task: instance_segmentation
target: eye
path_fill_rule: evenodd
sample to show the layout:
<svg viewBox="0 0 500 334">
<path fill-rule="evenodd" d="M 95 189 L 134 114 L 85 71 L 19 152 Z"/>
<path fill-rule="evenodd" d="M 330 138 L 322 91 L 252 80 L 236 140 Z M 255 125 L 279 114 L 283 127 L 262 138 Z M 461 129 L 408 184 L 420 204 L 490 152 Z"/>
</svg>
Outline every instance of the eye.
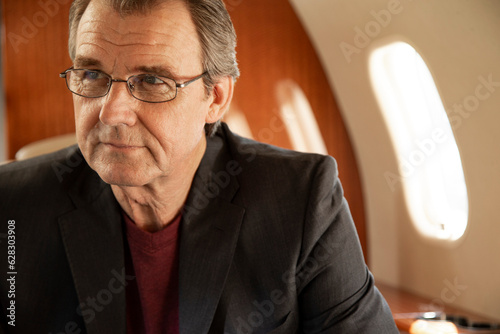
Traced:
<svg viewBox="0 0 500 334">
<path fill-rule="evenodd" d="M 147 84 L 153 85 L 164 84 L 164 81 L 154 76 L 148 75 L 147 75 L 143 77 L 143 82 Z"/>
<path fill-rule="evenodd" d="M 103 75 L 100 72 L 94 71 L 85 70 L 83 75 L 83 79 L 91 81 L 98 80 L 96 79 L 102 78 Z"/>
</svg>

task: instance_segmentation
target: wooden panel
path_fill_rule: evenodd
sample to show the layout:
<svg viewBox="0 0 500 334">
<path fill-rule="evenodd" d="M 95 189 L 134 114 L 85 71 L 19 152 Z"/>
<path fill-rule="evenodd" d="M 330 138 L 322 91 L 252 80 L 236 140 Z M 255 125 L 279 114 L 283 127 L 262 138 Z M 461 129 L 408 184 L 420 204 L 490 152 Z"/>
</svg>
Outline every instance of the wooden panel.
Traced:
<svg viewBox="0 0 500 334">
<path fill-rule="evenodd" d="M 245 114 L 255 139 L 291 149 L 287 133 L 279 119 L 279 105 L 276 98 L 276 85 L 283 80 L 291 80 L 298 84 L 304 92 L 315 114 L 329 154 L 335 157 L 339 165 L 341 181 L 354 218 L 365 256 L 367 247 L 363 198 L 357 165 L 350 140 L 329 83 L 313 47 L 298 18 L 287 0 L 254 0 L 250 1 L 228 0 L 226 2 L 238 36 L 237 54 L 241 72 L 241 77 L 236 86 L 234 102 Z"/>
<path fill-rule="evenodd" d="M 3 13 L 4 35 L 2 48 L 3 52 L 3 69 L 6 103 L 7 133 L 8 138 L 7 149 L 8 158 L 13 159 L 16 152 L 23 146 L 34 141 L 56 135 L 74 132 L 74 120 L 72 108 L 72 99 L 66 88 L 63 80 L 57 75 L 71 65 L 67 50 L 69 0 L 17 1 L 3 0 Z"/>
<path fill-rule="evenodd" d="M 256 139 L 276 145 L 290 148 L 290 141 L 279 117 L 279 106 L 276 97 L 276 85 L 283 80 L 292 80 L 303 90 L 314 112 L 329 153 L 336 158 L 339 164 L 342 183 L 355 221 L 366 258 L 366 237 L 363 199 L 357 166 L 350 141 L 333 95 L 320 63 L 306 33 L 287 0 L 226 0 L 228 8 L 233 19 L 238 36 L 238 57 L 242 75 L 236 86 L 235 103 L 245 114 Z M 74 122 L 71 95 L 57 74 L 71 65 L 67 50 L 69 0 L 44 0 L 35 2 L 28 0 L 3 0 L 3 12 L 4 36 L 3 42 L 4 62 L 3 66 L 5 87 L 8 140 L 8 157 L 12 159 L 17 151 L 23 146 L 37 140 L 74 131 Z"/>
</svg>

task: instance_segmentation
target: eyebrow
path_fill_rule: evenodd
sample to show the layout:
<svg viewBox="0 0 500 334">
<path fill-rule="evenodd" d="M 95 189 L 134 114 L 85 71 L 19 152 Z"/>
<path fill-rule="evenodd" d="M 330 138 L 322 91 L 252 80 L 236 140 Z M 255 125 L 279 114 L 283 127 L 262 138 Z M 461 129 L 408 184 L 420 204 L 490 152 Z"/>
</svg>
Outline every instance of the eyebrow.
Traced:
<svg viewBox="0 0 500 334">
<path fill-rule="evenodd" d="M 171 68 L 167 66 L 155 66 L 157 65 L 150 66 L 142 65 L 144 66 L 139 66 L 135 68 L 136 72 L 155 74 L 160 76 L 169 78 L 176 79 L 176 76 Z M 94 58 L 82 56 L 76 56 L 74 63 L 76 67 L 83 67 L 81 68 L 97 66 L 98 67 L 102 67 L 102 63 L 98 60 Z"/>
<path fill-rule="evenodd" d="M 156 74 L 160 76 L 167 77 L 173 79 L 177 78 L 176 77 L 170 67 L 160 66 L 139 66 L 135 68 L 138 72 Z"/>
<path fill-rule="evenodd" d="M 98 60 L 93 58 L 87 57 L 77 56 L 74 62 L 76 67 L 100 66 L 98 67 L 102 66 L 102 63 Z"/>
</svg>

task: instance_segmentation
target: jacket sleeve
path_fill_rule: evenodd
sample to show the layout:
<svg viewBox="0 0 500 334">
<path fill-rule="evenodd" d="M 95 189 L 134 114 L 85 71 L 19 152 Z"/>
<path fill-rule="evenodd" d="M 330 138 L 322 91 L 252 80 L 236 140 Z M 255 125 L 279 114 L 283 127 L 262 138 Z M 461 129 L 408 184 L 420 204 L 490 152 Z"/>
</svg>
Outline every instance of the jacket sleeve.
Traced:
<svg viewBox="0 0 500 334">
<path fill-rule="evenodd" d="M 339 180 L 335 160 L 328 157 L 318 165 L 310 186 L 307 211 L 304 222 L 302 249 L 294 279 L 297 287 L 299 301 L 300 321 L 303 333 L 399 333 L 396 327 L 387 303 L 375 286 L 373 277 L 365 264 L 356 230 Z"/>
</svg>

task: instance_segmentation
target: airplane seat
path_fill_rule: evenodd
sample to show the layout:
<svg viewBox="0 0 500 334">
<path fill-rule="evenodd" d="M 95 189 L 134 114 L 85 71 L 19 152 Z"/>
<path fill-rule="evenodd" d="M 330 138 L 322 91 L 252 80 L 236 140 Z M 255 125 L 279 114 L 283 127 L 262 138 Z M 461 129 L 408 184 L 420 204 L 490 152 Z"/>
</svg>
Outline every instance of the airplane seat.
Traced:
<svg viewBox="0 0 500 334">
<path fill-rule="evenodd" d="M 27 159 L 48 153 L 50 153 L 77 143 L 75 133 L 68 134 L 52 137 L 36 141 L 31 143 L 24 146 L 16 152 L 15 157 L 16 160 L 23 160 Z"/>
</svg>

